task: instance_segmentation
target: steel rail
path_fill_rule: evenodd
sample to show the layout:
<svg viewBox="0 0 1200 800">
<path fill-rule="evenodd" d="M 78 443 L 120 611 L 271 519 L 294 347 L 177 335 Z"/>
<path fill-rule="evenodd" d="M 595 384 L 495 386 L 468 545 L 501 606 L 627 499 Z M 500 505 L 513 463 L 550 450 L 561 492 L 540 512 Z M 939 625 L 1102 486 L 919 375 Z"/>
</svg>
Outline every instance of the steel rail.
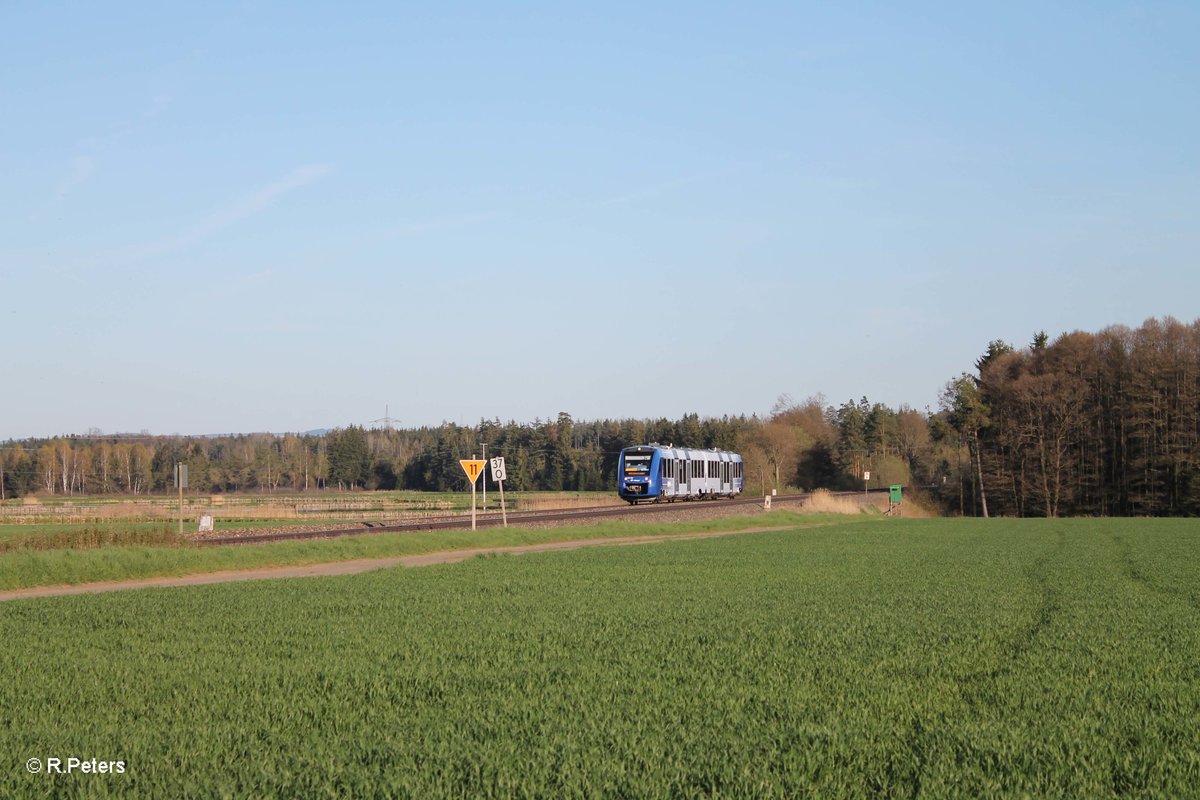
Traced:
<svg viewBox="0 0 1200 800">
<path fill-rule="evenodd" d="M 193 543 L 201 545 L 249 544 L 381 534 L 470 528 L 470 516 L 434 519 L 395 525 L 376 525 L 350 528 L 194 538 Z M 595 519 L 708 508 L 716 509 L 734 506 L 761 505 L 764 500 L 760 497 L 739 498 L 708 501 L 697 500 L 641 504 L 634 506 L 602 506 L 553 512 L 531 511 L 509 513 L 509 522 L 518 524 L 536 522 Z M 489 514 L 477 518 L 477 527 L 498 527 L 502 523 L 500 514 Z M 772 497 L 775 502 L 801 501 L 809 497 L 809 493 Z M 843 494 L 856 495 L 862 492 L 848 492 Z"/>
</svg>

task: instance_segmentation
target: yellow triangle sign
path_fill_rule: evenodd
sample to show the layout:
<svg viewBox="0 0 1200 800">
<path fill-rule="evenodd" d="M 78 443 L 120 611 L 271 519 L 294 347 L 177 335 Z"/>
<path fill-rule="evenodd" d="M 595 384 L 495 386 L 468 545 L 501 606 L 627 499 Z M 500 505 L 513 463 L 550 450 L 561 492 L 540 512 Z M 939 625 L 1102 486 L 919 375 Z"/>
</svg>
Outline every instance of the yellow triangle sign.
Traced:
<svg viewBox="0 0 1200 800">
<path fill-rule="evenodd" d="M 472 484 L 476 481 L 478 477 L 484 468 L 485 460 L 460 460 L 460 464 Z"/>
</svg>

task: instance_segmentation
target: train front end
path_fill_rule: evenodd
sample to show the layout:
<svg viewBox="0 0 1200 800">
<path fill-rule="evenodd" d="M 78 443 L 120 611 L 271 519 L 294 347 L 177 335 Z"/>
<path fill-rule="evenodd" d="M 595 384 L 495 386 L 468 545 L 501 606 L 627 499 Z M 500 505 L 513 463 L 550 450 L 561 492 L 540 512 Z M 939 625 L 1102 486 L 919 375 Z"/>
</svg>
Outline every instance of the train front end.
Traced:
<svg viewBox="0 0 1200 800">
<path fill-rule="evenodd" d="M 660 458 L 657 448 L 646 446 L 636 446 L 622 450 L 618 467 L 618 491 L 621 498 L 633 504 L 644 501 L 653 501 L 659 499 L 661 487 L 659 462 Z"/>
</svg>

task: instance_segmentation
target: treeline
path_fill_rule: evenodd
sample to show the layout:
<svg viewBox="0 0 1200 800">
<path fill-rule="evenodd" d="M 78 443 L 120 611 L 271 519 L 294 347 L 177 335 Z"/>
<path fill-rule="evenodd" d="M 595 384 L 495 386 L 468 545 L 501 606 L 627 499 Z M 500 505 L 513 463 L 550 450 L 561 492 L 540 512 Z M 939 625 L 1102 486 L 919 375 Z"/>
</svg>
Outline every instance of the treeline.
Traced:
<svg viewBox="0 0 1200 800">
<path fill-rule="evenodd" d="M 976 364 L 976 374 L 964 374 L 947 386 L 934 425 L 945 425 L 961 440 L 974 464 L 959 503 L 966 514 L 1037 516 L 1084 515 L 1196 515 L 1200 510 L 1200 321 L 1187 325 L 1170 319 L 1148 321 L 1136 330 L 1114 326 L 1095 334 L 1075 332 L 1052 341 L 1039 333 L 1029 347 L 1018 351 L 1002 341 L 992 342 Z"/>
<path fill-rule="evenodd" d="M 353 426 L 319 435 L 259 434 L 206 437 L 107 437 L 96 435 L 10 442 L 0 447 L 0 500 L 29 494 L 60 495 L 148 494 L 173 491 L 175 463 L 187 463 L 190 490 L 215 493 L 245 491 L 261 492 L 365 489 L 462 490 L 465 479 L 458 460 L 482 454 L 506 456 L 509 489 L 603 491 L 615 486 L 617 456 L 623 447 L 648 441 L 674 442 L 686 446 L 736 449 L 742 431 L 758 424 L 744 417 L 702 421 L 695 413 L 673 422 L 633 420 L 577 423 L 564 411 L 556 419 L 525 424 L 484 420 L 477 426 L 446 425 L 413 429 L 368 429 Z"/>
<path fill-rule="evenodd" d="M 615 487 L 619 452 L 628 446 L 650 442 L 742 452 L 747 457 L 750 491 L 821 486 L 862 486 L 850 475 L 864 465 L 880 465 L 873 486 L 890 479 L 907 482 L 912 453 L 925 454 L 902 437 L 925 429 L 922 415 L 912 411 L 895 412 L 864 401 L 826 410 L 818 398 L 797 406 L 785 397 L 768 419 L 744 416 L 702 419 L 692 412 L 677 420 L 611 420 L 579 422 L 563 411 L 556 419 L 524 423 L 483 420 L 477 426 L 446 425 L 413 429 L 369 429 L 353 426 L 319 435 L 259 434 L 206 437 L 66 437 L 10 443 L 0 448 L 0 482 L 5 498 L 34 494 L 50 496 L 169 493 L 174 490 L 174 464 L 188 464 L 190 489 L 199 492 L 281 492 L 366 489 L 463 490 L 465 479 L 458 460 L 478 456 L 505 456 L 509 490 L 608 491 Z"/>
<path fill-rule="evenodd" d="M 143 494 L 172 491 L 174 463 L 188 463 L 191 492 L 293 492 L 361 489 L 462 490 L 466 482 L 458 462 L 473 455 L 506 456 L 509 490 L 611 491 L 615 487 L 617 459 L 622 447 L 650 442 L 738 451 L 745 456 L 747 489 L 751 494 L 791 488 L 859 489 L 899 483 L 949 511 L 970 515 L 1195 515 L 1200 509 L 1200 322 L 1187 325 L 1168 319 L 1147 321 L 1140 329 L 1113 327 L 1096 334 L 1075 332 L 1052 341 L 1041 333 L 1023 350 L 997 340 L 989 345 L 974 368 L 945 385 L 938 410 L 893 409 L 865 398 L 832 406 L 819 396 L 798 403 L 783 396 L 767 416 L 641 420 L 576 421 L 565 411 L 553 419 L 523 423 L 482 420 L 477 426 L 446 425 L 413 429 L 369 429 L 353 426 L 319 435 L 234 435 L 218 437 L 63 437 L 0 444 L 0 500 L 25 495 Z"/>
</svg>

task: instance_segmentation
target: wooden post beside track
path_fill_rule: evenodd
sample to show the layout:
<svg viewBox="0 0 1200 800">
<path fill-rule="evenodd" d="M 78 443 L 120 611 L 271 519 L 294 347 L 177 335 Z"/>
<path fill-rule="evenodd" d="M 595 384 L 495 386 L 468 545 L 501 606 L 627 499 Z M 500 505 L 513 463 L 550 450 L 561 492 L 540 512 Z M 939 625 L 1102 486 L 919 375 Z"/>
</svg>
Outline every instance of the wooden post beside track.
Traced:
<svg viewBox="0 0 1200 800">
<path fill-rule="evenodd" d="M 178 491 L 178 532 L 181 537 L 183 534 L 183 490 L 188 487 L 188 469 L 187 465 L 181 462 L 177 462 L 175 470 L 175 480 Z"/>
<path fill-rule="evenodd" d="M 472 497 L 471 516 L 471 529 L 476 530 L 476 483 L 479 476 L 482 473 L 485 462 L 480 459 L 472 459 L 468 460 L 460 460 L 460 464 L 463 468 L 471 484 Z"/>
<path fill-rule="evenodd" d="M 503 526 L 507 528 L 507 521 L 504 494 L 504 481 L 506 477 L 506 469 L 503 456 L 491 458 L 492 479 L 497 482 L 499 486 L 502 512 Z"/>
</svg>

